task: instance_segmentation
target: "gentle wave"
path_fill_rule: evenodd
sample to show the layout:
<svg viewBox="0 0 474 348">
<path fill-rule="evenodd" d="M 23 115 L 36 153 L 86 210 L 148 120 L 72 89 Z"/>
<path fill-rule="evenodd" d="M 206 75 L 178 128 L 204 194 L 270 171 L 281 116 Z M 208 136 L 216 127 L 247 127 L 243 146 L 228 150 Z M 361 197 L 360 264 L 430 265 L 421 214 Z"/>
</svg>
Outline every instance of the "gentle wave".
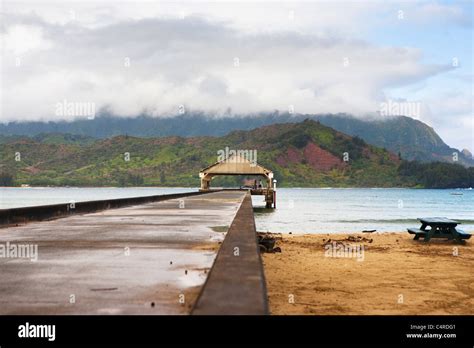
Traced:
<svg viewBox="0 0 474 348">
<path fill-rule="evenodd" d="M 411 223 L 418 222 L 418 220 L 416 219 L 409 218 L 405 219 L 346 219 L 340 220 L 342 219 L 336 220 L 331 220 L 332 222 L 349 223 Z"/>
<path fill-rule="evenodd" d="M 404 219 L 357 219 L 331 220 L 329 220 L 333 222 L 348 223 L 365 223 L 369 222 L 376 223 L 411 223 L 415 222 L 418 223 L 419 221 L 418 219 L 408 218 Z M 451 219 L 456 221 L 460 223 L 461 224 L 474 224 L 474 220 L 460 219 L 452 218 L 451 216 Z"/>
</svg>

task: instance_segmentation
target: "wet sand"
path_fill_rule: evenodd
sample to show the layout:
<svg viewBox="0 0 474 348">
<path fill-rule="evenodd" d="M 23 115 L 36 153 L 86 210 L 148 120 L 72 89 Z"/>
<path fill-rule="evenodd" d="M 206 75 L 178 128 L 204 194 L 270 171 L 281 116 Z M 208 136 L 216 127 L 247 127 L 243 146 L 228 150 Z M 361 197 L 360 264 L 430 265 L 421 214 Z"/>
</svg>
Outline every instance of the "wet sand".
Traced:
<svg viewBox="0 0 474 348">
<path fill-rule="evenodd" d="M 433 240 L 428 243 L 413 240 L 413 235 L 403 233 L 381 233 L 289 235 L 283 235 L 276 245 L 282 249 L 281 253 L 262 253 L 271 314 L 342 315 L 430 315 L 474 314 L 474 258 L 473 237 L 462 246 L 451 241 Z M 344 240 L 349 236 L 366 238 L 362 241 L 350 241 Z M 363 246 L 363 250 L 345 248 L 345 254 L 340 245 L 359 247 Z"/>
</svg>

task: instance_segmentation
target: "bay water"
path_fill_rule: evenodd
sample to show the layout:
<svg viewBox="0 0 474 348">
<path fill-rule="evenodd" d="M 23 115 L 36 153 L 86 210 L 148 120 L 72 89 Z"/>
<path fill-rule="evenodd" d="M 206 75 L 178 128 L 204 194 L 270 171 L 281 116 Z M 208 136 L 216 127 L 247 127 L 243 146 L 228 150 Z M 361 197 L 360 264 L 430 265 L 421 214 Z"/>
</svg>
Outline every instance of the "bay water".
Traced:
<svg viewBox="0 0 474 348">
<path fill-rule="evenodd" d="M 277 209 L 266 209 L 262 196 L 252 196 L 258 231 L 304 233 L 323 233 L 360 232 L 364 230 L 375 230 L 381 232 L 393 232 L 406 231 L 406 227 L 419 227 L 418 217 L 447 217 L 461 222 L 460 229 L 474 233 L 474 190 L 468 189 L 444 190 L 427 189 L 331 188 L 279 188 L 277 192 Z M 107 199 L 133 197 L 197 191 L 197 188 L 154 188 L 144 187 L 122 188 L 75 188 L 29 187 L 27 188 L 0 188 L 0 209 Z"/>
</svg>

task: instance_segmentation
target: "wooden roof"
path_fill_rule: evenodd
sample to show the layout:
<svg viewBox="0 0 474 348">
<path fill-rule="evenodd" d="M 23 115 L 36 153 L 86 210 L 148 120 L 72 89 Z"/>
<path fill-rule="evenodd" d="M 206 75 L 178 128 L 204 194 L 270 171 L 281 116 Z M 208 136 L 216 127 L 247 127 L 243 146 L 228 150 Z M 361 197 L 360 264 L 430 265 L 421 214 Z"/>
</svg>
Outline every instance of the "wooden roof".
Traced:
<svg viewBox="0 0 474 348">
<path fill-rule="evenodd" d="M 227 159 L 213 164 L 205 168 L 200 171 L 200 175 L 214 174 L 227 175 L 262 175 L 270 177 L 273 177 L 273 172 L 258 164 L 250 161 L 242 156 L 237 155 L 233 155 Z"/>
</svg>

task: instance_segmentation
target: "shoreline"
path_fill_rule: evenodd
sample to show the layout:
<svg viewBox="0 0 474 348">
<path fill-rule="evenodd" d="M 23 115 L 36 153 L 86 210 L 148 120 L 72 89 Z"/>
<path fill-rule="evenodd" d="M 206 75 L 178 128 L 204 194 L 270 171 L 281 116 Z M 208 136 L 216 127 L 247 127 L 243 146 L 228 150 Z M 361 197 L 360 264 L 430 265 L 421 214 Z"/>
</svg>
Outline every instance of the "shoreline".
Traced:
<svg viewBox="0 0 474 348">
<path fill-rule="evenodd" d="M 474 247 L 471 239 L 464 244 L 457 244 L 452 241 L 433 240 L 428 243 L 413 240 L 413 236 L 405 232 L 376 232 L 368 233 L 282 234 L 282 239 L 277 241 L 276 246 L 281 248 L 281 253 L 262 253 L 271 314 L 286 315 L 472 315 L 474 311 L 474 283 L 472 279 L 472 269 L 474 265 Z"/>
<path fill-rule="evenodd" d="M 318 187 L 311 186 L 307 187 L 299 186 L 279 186 L 278 189 L 311 189 L 320 190 L 343 189 L 372 189 L 376 190 L 381 189 L 401 189 L 432 190 L 473 190 L 473 187 L 462 187 L 452 188 L 448 187 L 438 188 L 434 188 L 415 186 L 342 186 L 316 186 Z M 0 188 L 166 188 L 170 189 L 175 188 L 182 188 L 191 189 L 195 188 L 199 189 L 199 185 L 191 186 L 156 186 L 152 185 L 148 186 L 110 186 L 106 185 L 102 186 L 74 186 L 64 185 L 60 186 L 46 185 L 39 185 L 39 186 L 27 184 L 21 184 L 16 186 L 0 186 Z M 215 189 L 237 189 L 240 187 L 212 187 Z M 21 186 L 26 185 L 28 186 Z"/>
</svg>

